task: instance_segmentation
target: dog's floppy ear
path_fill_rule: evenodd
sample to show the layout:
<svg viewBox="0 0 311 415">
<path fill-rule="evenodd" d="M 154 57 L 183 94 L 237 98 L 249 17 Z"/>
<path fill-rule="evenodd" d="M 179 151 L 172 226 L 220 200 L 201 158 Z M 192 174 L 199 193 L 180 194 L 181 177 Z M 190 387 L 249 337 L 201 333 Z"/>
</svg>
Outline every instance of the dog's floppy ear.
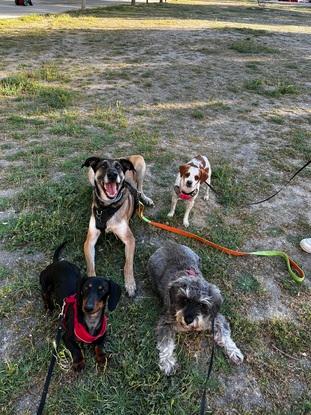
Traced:
<svg viewBox="0 0 311 415">
<path fill-rule="evenodd" d="M 209 174 L 209 168 L 204 168 L 206 169 L 200 168 L 200 172 L 199 177 L 200 183 L 204 183 L 208 178 Z"/>
<path fill-rule="evenodd" d="M 95 169 L 97 164 L 101 159 L 98 157 L 91 157 L 87 159 L 86 159 L 84 163 L 82 164 L 81 168 L 86 167 L 92 167 L 95 173 Z"/>
<path fill-rule="evenodd" d="M 128 170 L 132 171 L 136 171 L 133 164 L 132 163 L 132 162 L 127 159 L 119 159 L 119 161 L 122 167 L 124 173 Z"/>
<path fill-rule="evenodd" d="M 221 304 L 223 303 L 223 298 L 221 294 L 219 288 L 212 284 L 210 284 L 209 291 L 209 296 L 211 297 L 212 301 L 211 307 L 210 308 L 211 314 L 215 317 L 218 312 L 219 312 Z"/>
<path fill-rule="evenodd" d="M 116 307 L 120 299 L 121 295 L 121 287 L 116 283 L 111 280 L 109 280 L 109 284 L 110 290 L 109 289 L 108 307 L 109 311 L 113 311 Z"/>
<path fill-rule="evenodd" d="M 189 165 L 185 164 L 186 165 L 181 165 L 179 168 L 179 172 L 182 177 L 187 173 L 189 169 Z"/>
</svg>

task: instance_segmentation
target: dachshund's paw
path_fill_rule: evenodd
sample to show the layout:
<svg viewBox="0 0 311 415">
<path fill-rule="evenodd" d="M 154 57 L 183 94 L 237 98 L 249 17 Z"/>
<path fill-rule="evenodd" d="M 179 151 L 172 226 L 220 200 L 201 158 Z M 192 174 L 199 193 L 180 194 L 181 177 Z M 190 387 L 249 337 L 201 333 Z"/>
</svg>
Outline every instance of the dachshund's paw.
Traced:
<svg viewBox="0 0 311 415">
<path fill-rule="evenodd" d="M 73 370 L 76 372 L 81 372 L 85 367 L 85 360 L 83 359 L 78 362 L 74 362 L 73 365 Z"/>
<path fill-rule="evenodd" d="M 95 349 L 96 358 L 96 362 L 101 366 L 103 366 L 105 365 L 107 361 L 107 357 L 105 353 L 104 353 L 100 347 L 96 346 Z"/>
</svg>

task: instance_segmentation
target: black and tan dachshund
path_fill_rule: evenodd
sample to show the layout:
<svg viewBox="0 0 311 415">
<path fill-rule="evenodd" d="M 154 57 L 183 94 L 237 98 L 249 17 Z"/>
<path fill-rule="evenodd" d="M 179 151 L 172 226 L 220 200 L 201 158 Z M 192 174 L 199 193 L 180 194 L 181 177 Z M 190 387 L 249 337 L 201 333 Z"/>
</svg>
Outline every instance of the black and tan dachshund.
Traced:
<svg viewBox="0 0 311 415">
<path fill-rule="evenodd" d="M 107 317 L 105 313 L 106 303 L 109 311 L 113 311 L 116 307 L 119 301 L 121 294 L 121 290 L 120 286 L 109 279 L 101 277 L 81 277 L 79 268 L 70 262 L 58 259 L 65 244 L 65 242 L 56 249 L 53 258 L 53 262 L 42 271 L 40 275 L 40 282 L 42 290 L 42 296 L 46 309 L 52 311 L 56 304 L 62 308 L 64 304 L 64 313 L 63 326 L 64 330 L 63 339 L 65 345 L 71 353 L 73 360 L 73 369 L 80 372 L 85 366 L 84 358 L 78 342 L 90 343 L 95 346 L 96 361 L 100 364 L 105 361 L 105 356 L 103 347 L 105 342 L 107 323 Z"/>
</svg>

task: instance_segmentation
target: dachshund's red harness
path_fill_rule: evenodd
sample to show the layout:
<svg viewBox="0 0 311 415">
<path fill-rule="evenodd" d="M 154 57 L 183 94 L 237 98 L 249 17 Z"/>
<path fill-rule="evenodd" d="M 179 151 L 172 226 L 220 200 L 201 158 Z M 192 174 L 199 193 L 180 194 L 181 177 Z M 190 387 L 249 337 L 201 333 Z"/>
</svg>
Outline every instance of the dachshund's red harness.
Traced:
<svg viewBox="0 0 311 415">
<path fill-rule="evenodd" d="M 101 327 L 98 335 L 94 336 L 89 333 L 83 324 L 79 322 L 78 318 L 77 301 L 77 294 L 72 294 L 74 295 L 69 296 L 64 299 L 63 324 L 65 327 L 65 321 L 69 306 L 72 306 L 74 315 L 74 333 L 77 340 L 86 343 L 92 343 L 98 339 L 105 334 L 107 327 L 108 318 L 105 314 L 102 320 Z"/>
</svg>

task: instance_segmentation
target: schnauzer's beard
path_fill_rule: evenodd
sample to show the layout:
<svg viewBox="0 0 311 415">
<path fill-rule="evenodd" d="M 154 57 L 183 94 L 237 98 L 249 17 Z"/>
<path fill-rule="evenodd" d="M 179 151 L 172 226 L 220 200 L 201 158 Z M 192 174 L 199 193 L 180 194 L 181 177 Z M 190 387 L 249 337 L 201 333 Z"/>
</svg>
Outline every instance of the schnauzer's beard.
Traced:
<svg viewBox="0 0 311 415">
<path fill-rule="evenodd" d="M 189 324 L 185 323 L 183 309 L 181 309 L 176 311 L 175 315 L 176 323 L 176 327 L 178 331 L 188 332 L 199 331 L 203 331 L 208 329 L 210 325 L 210 318 L 201 314 L 197 315 L 193 321 Z"/>
</svg>

